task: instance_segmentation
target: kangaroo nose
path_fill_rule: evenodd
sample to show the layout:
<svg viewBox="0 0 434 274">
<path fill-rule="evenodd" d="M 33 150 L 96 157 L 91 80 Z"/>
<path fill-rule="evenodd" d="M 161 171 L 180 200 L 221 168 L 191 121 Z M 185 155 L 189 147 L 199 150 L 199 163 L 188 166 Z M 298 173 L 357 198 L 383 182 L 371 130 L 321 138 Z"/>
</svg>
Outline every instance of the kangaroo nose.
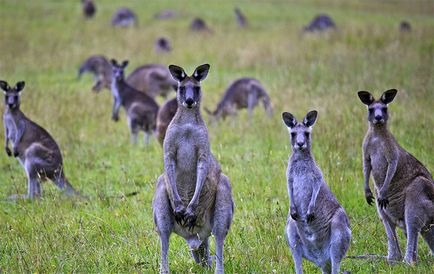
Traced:
<svg viewBox="0 0 434 274">
<path fill-rule="evenodd" d="M 192 106 L 194 102 L 195 101 L 191 98 L 187 98 L 186 100 L 186 104 L 189 106 Z"/>
<path fill-rule="evenodd" d="M 377 116 L 376 114 L 375 119 L 379 121 L 382 120 L 382 116 L 378 115 Z"/>
<path fill-rule="evenodd" d="M 297 144 L 300 148 L 301 147 L 304 145 L 304 142 L 297 142 Z"/>
</svg>

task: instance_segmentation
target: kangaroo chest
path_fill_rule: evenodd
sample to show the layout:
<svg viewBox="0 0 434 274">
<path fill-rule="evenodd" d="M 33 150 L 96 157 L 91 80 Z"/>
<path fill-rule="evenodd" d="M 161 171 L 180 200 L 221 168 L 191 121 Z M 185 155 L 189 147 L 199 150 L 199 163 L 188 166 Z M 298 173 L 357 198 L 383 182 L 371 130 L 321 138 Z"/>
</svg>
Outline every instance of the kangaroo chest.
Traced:
<svg viewBox="0 0 434 274">
<path fill-rule="evenodd" d="M 387 173 L 388 163 L 385 150 L 383 148 L 387 146 L 386 142 L 382 138 L 375 136 L 373 136 L 367 140 L 368 142 L 367 151 L 364 152 L 369 156 L 371 163 L 372 170 L 372 174 L 374 181 L 377 186 L 382 186 Z"/>
<path fill-rule="evenodd" d="M 17 130 L 17 123 L 16 123 L 14 118 L 9 114 L 5 114 L 4 116 L 4 120 L 5 130 L 6 128 L 8 132 L 8 136 L 7 136 L 13 143 L 15 140 L 15 138 Z"/>
</svg>

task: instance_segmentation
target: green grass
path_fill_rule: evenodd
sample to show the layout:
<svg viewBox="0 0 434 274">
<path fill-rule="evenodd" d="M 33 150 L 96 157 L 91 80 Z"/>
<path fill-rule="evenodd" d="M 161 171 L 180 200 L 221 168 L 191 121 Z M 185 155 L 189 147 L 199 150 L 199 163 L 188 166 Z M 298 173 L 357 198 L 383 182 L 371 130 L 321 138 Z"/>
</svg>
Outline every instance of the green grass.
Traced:
<svg viewBox="0 0 434 274">
<path fill-rule="evenodd" d="M 130 145 L 124 112 L 119 123 L 110 121 L 111 96 L 108 91 L 98 94 L 91 93 L 92 79 L 88 76 L 78 82 L 75 78 L 79 64 L 92 53 L 130 60 L 128 71 L 144 63 L 179 64 L 189 73 L 199 64 L 210 62 L 211 70 L 203 85 L 203 106 L 214 107 L 228 83 L 239 76 L 257 77 L 269 91 L 275 111 L 273 119 L 266 119 L 263 109 L 256 109 L 253 122 L 248 122 L 246 112 L 241 112 L 236 120 L 223 122 L 209 127 L 212 150 L 231 180 L 236 207 L 233 225 L 225 244 L 225 267 L 228 273 L 293 273 L 295 268 L 283 233 L 289 205 L 286 188 L 285 171 L 290 150 L 288 133 L 280 118 L 281 111 L 290 111 L 300 119 L 311 109 L 319 110 L 319 117 L 313 132 L 313 152 L 328 184 L 350 216 L 353 236 L 348 256 L 368 253 L 387 254 L 385 232 L 374 207 L 369 207 L 364 200 L 361 155 L 361 143 L 367 127 L 366 110 L 356 95 L 357 90 L 370 90 L 378 97 L 385 89 L 396 88 L 400 91 L 390 107 L 390 128 L 400 144 L 433 171 L 434 167 L 434 91 L 434 7 L 431 1 L 238 1 L 124 1 L 99 0 L 95 19 L 87 21 L 82 19 L 79 1 L 28 1 L 0 0 L 0 77 L 12 84 L 23 79 L 27 84 L 22 97 L 22 110 L 51 133 L 62 148 L 66 173 L 73 185 L 91 198 L 89 202 L 63 197 L 51 183 L 44 184 L 44 198 L 38 201 L 7 201 L 8 195 L 27 192 L 25 172 L 16 159 L 0 155 L 0 272 L 137 272 L 148 273 L 157 272 L 159 267 L 159 240 L 153 224 L 151 205 L 156 178 L 163 172 L 162 149 L 154 138 L 148 147 Z M 393 267 L 380 260 L 361 260 L 344 259 L 342 267 L 354 273 L 432 273 L 434 261 L 425 243 L 419 240 L 419 264 L 414 267 L 399 264 Z M 184 240 L 173 234 L 169 250 L 170 269 L 175 273 L 195 273 L 205 271 L 194 264 Z M 330 13 L 339 27 L 338 32 L 321 35 L 300 35 L 300 28 L 319 12 Z M 139 27 L 135 29 L 114 29 L 110 27 L 110 16 L 119 5 L 132 7 L 139 17 Z M 192 34 L 187 30 L 191 17 L 201 14 L 214 30 L 214 34 Z M 160 34 L 170 38 L 174 51 L 162 56 L 154 54 L 153 43 Z M 242 31 L 235 24 L 232 9 L 239 5 L 250 21 L 250 28 Z M 167 21 L 156 21 L 151 18 L 158 11 L 169 8 L 179 11 L 180 17 Z M 412 33 L 402 34 L 397 31 L 400 20 L 409 20 L 413 27 Z M 312 263 L 303 261 L 305 273 L 320 273 Z M 140 191 L 139 195 L 128 198 L 111 198 L 134 191 Z M 401 249 L 405 249 L 404 235 L 400 232 Z"/>
</svg>

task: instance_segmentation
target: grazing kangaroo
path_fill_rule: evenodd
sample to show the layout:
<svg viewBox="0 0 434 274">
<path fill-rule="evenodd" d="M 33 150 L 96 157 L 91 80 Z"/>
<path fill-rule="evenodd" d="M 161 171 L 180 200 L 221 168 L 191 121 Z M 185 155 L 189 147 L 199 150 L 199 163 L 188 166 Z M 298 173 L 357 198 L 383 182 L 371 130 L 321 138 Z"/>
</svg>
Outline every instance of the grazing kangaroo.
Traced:
<svg viewBox="0 0 434 274">
<path fill-rule="evenodd" d="M 272 108 L 268 94 L 259 81 L 253 78 L 240 78 L 230 84 L 217 106 L 216 111 L 211 111 L 205 108 L 205 111 L 216 121 L 229 115 L 236 115 L 238 109 L 247 108 L 249 117 L 251 120 L 253 113 L 253 108 L 257 105 L 259 101 L 262 101 L 265 110 L 270 118 L 272 115 Z"/>
<path fill-rule="evenodd" d="M 83 14 L 87 19 L 91 18 L 95 15 L 96 11 L 96 7 L 93 1 L 91 0 L 82 0 L 82 6 Z"/>
<path fill-rule="evenodd" d="M 171 51 L 172 49 L 172 48 L 168 39 L 164 37 L 161 37 L 157 39 L 154 46 L 156 53 L 166 53 Z"/>
<path fill-rule="evenodd" d="M 177 87 L 177 83 L 173 79 L 170 74 L 169 70 L 165 66 L 158 64 L 148 64 L 137 68 L 127 77 L 126 81 L 129 85 L 153 98 L 159 95 L 166 97 L 172 90 L 176 91 Z"/>
<path fill-rule="evenodd" d="M 95 92 L 101 91 L 101 89 L 106 88 L 110 90 L 111 88 L 112 69 L 110 63 L 105 56 L 99 55 L 93 55 L 84 61 L 80 67 L 78 73 L 78 79 L 80 79 L 81 75 L 86 72 L 92 73 L 94 77 L 94 85 L 91 89 Z"/>
<path fill-rule="evenodd" d="M 124 27 L 128 27 L 133 25 L 137 26 L 138 22 L 137 17 L 133 11 L 128 8 L 123 7 L 119 9 L 113 14 L 111 22 L 112 26 Z"/>
<path fill-rule="evenodd" d="M 286 234 L 295 265 L 297 274 L 302 273 L 302 261 L 303 257 L 314 263 L 322 269 L 323 273 L 339 273 L 340 265 L 349 247 L 351 236 L 351 231 L 349 225 L 349 220 L 344 210 L 326 184 L 320 169 L 317 165 L 311 152 L 311 130 L 317 118 L 317 111 L 312 111 L 307 114 L 302 123 L 298 123 L 294 116 L 287 112 L 282 113 L 282 117 L 290 133 L 290 140 L 293 152 L 288 162 L 287 175 L 287 184 L 290 200 L 290 209 L 286 229 Z"/>
<path fill-rule="evenodd" d="M 156 119 L 158 111 L 158 106 L 154 99 L 141 92 L 138 91 L 126 83 L 124 76 L 124 68 L 128 65 L 128 61 L 124 61 L 122 64 L 118 64 L 116 60 L 112 59 L 111 62 L 113 70 L 112 88 L 113 100 L 114 98 L 112 113 L 112 120 L 117 121 L 119 120 L 119 110 L 122 105 L 126 112 L 128 119 L 128 123 L 131 133 L 131 141 L 133 144 L 137 143 L 138 132 L 141 130 L 145 132 L 145 143 L 148 144 L 150 136 L 156 127 Z"/>
<path fill-rule="evenodd" d="M 160 108 L 158 112 L 156 126 L 157 126 L 156 133 L 156 137 L 162 146 L 163 144 L 167 129 L 172 119 L 175 115 L 177 111 L 178 103 L 176 98 L 172 98 L 174 99 L 169 100 Z"/>
<path fill-rule="evenodd" d="M 26 117 L 20 109 L 20 100 L 21 92 L 26 84 L 22 81 L 17 83 L 15 87 L 10 87 L 6 81 L 0 81 L 0 87 L 4 92 L 6 109 L 3 117 L 5 130 L 5 150 L 8 156 L 18 157 L 19 161 L 24 168 L 28 178 L 28 195 L 14 195 L 10 198 L 39 198 L 42 194 L 41 182 L 47 179 L 52 181 L 68 195 L 78 194 L 70 184 L 65 176 L 63 168 L 63 162 L 60 150 L 56 142 L 47 131 Z M 9 141 L 12 141 L 12 152 L 9 147 Z"/>
<path fill-rule="evenodd" d="M 322 32 L 331 29 L 336 29 L 336 25 L 333 20 L 329 15 L 324 14 L 320 14 L 316 16 L 315 16 L 309 24 L 302 29 L 306 32 Z"/>
<path fill-rule="evenodd" d="M 211 152 L 207 128 L 202 118 L 200 111 L 201 91 L 200 82 L 206 78 L 209 68 L 207 63 L 196 68 L 192 76 L 188 77 L 182 68 L 174 65 L 169 66 L 171 74 L 178 82 L 177 100 L 178 109 L 168 128 L 164 142 L 164 159 L 165 173 L 158 178 L 153 204 L 154 219 L 161 243 L 161 256 L 162 260 L 160 273 L 169 273 L 168 257 L 169 237 L 173 231 L 185 239 L 196 262 L 210 268 L 212 263 L 209 253 L 209 238 L 211 233 L 215 236 L 216 244 L 216 273 L 224 273 L 223 254 L 223 247 L 225 238 L 229 231 L 233 216 L 234 207 L 229 179 L 223 174 L 217 161 Z"/>
<path fill-rule="evenodd" d="M 412 26 L 411 28 L 411 24 L 407 21 L 401 21 L 400 25 L 399 26 L 399 30 L 402 32 L 411 32 Z"/>
<path fill-rule="evenodd" d="M 190 25 L 190 29 L 191 31 L 202 32 L 212 32 L 212 31 L 207 25 L 205 21 L 201 18 L 198 17 L 193 19 Z"/>
<path fill-rule="evenodd" d="M 379 100 L 375 100 L 371 93 L 359 90 L 358 95 L 360 99 L 368 108 L 368 114 L 369 128 L 365 136 L 363 144 L 363 164 L 365 195 L 367 202 L 372 205 L 374 198 L 369 185 L 369 180 L 371 172 L 375 183 L 376 200 L 378 213 L 384 225 L 388 239 L 388 260 L 392 262 L 402 259 L 397 236 L 395 230 L 396 226 L 402 228 L 407 238 L 407 245 L 405 257 L 405 262 L 411 264 L 416 263 L 418 238 L 420 232 L 434 256 L 434 184 L 432 176 L 426 168 L 413 156 L 401 147 L 387 127 L 388 115 L 388 104 L 392 102 L 397 93 L 396 88 L 384 92 Z"/>
<path fill-rule="evenodd" d="M 246 18 L 242 13 L 241 11 L 237 6 L 234 10 L 236 18 L 237 23 L 239 27 L 243 27 L 241 28 L 247 27 L 248 23 Z"/>
</svg>

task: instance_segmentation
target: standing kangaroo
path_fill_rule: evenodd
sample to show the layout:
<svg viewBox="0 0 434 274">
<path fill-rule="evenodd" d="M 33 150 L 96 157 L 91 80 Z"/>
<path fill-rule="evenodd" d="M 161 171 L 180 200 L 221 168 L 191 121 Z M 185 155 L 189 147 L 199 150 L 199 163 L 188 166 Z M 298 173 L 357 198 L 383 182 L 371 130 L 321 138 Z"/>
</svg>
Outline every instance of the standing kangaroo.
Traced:
<svg viewBox="0 0 434 274">
<path fill-rule="evenodd" d="M 177 83 L 173 79 L 170 74 L 169 70 L 165 66 L 158 64 L 148 64 L 137 68 L 127 77 L 126 81 L 129 85 L 153 98 L 159 95 L 166 97 L 172 90 L 176 91 L 177 87 Z"/>
<path fill-rule="evenodd" d="M 434 256 L 434 183 L 431 174 L 417 159 L 401 147 L 387 127 L 388 115 L 388 104 L 392 102 L 397 93 L 396 88 L 384 92 L 379 100 L 375 100 L 371 93 L 359 90 L 358 95 L 360 99 L 368 108 L 368 114 L 369 128 L 365 136 L 363 144 L 363 164 L 365 195 L 367 202 L 371 205 L 374 199 L 369 184 L 369 178 L 372 171 L 377 199 L 377 210 L 385 228 L 388 239 L 388 261 L 396 261 L 402 259 L 397 236 L 395 230 L 396 226 L 402 228 L 407 238 L 407 245 L 405 257 L 405 262 L 412 264 L 416 263 L 417 253 L 418 233 L 422 235 Z"/>
<path fill-rule="evenodd" d="M 82 4 L 82 8 L 83 14 L 87 19 L 91 18 L 95 15 L 96 11 L 96 7 L 93 1 L 91 0 L 81 0 Z"/>
<path fill-rule="evenodd" d="M 205 109 L 212 119 L 217 121 L 221 118 L 225 119 L 226 116 L 231 115 L 236 115 L 238 109 L 247 108 L 249 117 L 251 120 L 253 113 L 253 108 L 257 105 L 259 101 L 262 101 L 265 110 L 270 118 L 272 115 L 272 108 L 269 97 L 266 91 L 259 81 L 253 78 L 240 78 L 230 84 L 217 106 L 216 111 L 211 111 L 206 108 Z"/>
<path fill-rule="evenodd" d="M 78 80 L 84 72 L 88 72 L 92 73 L 94 77 L 94 85 L 91 89 L 95 92 L 101 91 L 101 89 L 106 88 L 110 90 L 111 86 L 112 70 L 110 63 L 105 56 L 99 55 L 93 55 L 84 61 L 81 65 L 78 72 Z"/>
<path fill-rule="evenodd" d="M 150 136 L 156 127 L 156 119 L 158 111 L 158 106 L 154 99 L 141 92 L 138 91 L 126 83 L 124 76 L 124 68 L 128 65 L 128 61 L 124 61 L 122 64 L 118 64 L 116 60 L 112 59 L 111 62 L 113 71 L 112 88 L 113 100 L 114 98 L 112 113 L 112 120 L 117 121 L 119 120 L 119 110 L 122 105 L 126 112 L 128 119 L 128 123 L 131 133 L 131 141 L 133 144 L 137 143 L 138 132 L 141 130 L 145 132 L 145 143 L 148 144 Z"/>
<path fill-rule="evenodd" d="M 196 68 L 192 76 L 188 77 L 182 68 L 174 65 L 169 66 L 171 74 L 178 82 L 177 100 L 178 109 L 168 128 L 164 142 L 164 160 L 165 172 L 158 179 L 153 204 L 154 219 L 161 243 L 161 273 L 169 273 L 168 257 L 169 237 L 173 231 L 186 240 L 195 261 L 203 266 L 210 267 L 212 263 L 209 253 L 209 238 L 211 233 L 215 236 L 216 244 L 216 273 L 224 273 L 223 254 L 223 247 L 225 238 L 229 231 L 233 216 L 234 207 L 229 179 L 222 173 L 219 165 L 211 152 L 207 128 L 200 113 L 201 89 L 200 82 L 206 78 L 209 68 L 207 63 Z"/>
<path fill-rule="evenodd" d="M 242 13 L 238 6 L 234 10 L 236 18 L 237 23 L 239 27 L 243 27 L 241 28 L 247 27 L 248 24 L 247 19 Z"/>
<path fill-rule="evenodd" d="M 302 273 L 302 261 L 303 257 L 314 263 L 322 269 L 323 273 L 339 273 L 340 265 L 349 247 L 351 236 L 351 231 L 349 227 L 349 220 L 344 210 L 328 187 L 319 168 L 316 163 L 311 152 L 311 130 L 317 118 L 317 111 L 312 111 L 307 114 L 302 123 L 298 123 L 294 116 L 287 112 L 282 113 L 283 120 L 289 130 L 292 149 L 293 152 L 288 162 L 287 175 L 287 184 L 290 201 L 290 209 L 286 229 L 286 234 L 295 265 L 297 274 Z"/>
<path fill-rule="evenodd" d="M 18 157 L 19 161 L 24 168 L 28 178 L 28 195 L 14 195 L 10 198 L 39 198 L 42 194 L 41 181 L 49 179 L 53 182 L 68 195 L 78 194 L 70 184 L 65 176 L 63 168 L 63 162 L 60 150 L 57 144 L 47 131 L 26 117 L 20 109 L 20 100 L 21 92 L 26 84 L 22 81 L 17 83 L 15 87 L 10 87 L 6 81 L 0 81 L 0 88 L 4 91 L 6 108 L 3 118 L 5 130 L 5 150 L 8 156 Z M 12 141 L 12 152 L 9 147 L 9 141 Z"/>
<path fill-rule="evenodd" d="M 161 145 L 163 145 L 167 129 L 170 123 L 175 115 L 176 114 L 178 105 L 177 98 L 172 98 L 174 99 L 169 100 L 160 108 L 158 112 L 156 126 L 157 126 L 156 133 L 157 140 L 159 141 Z"/>
</svg>

